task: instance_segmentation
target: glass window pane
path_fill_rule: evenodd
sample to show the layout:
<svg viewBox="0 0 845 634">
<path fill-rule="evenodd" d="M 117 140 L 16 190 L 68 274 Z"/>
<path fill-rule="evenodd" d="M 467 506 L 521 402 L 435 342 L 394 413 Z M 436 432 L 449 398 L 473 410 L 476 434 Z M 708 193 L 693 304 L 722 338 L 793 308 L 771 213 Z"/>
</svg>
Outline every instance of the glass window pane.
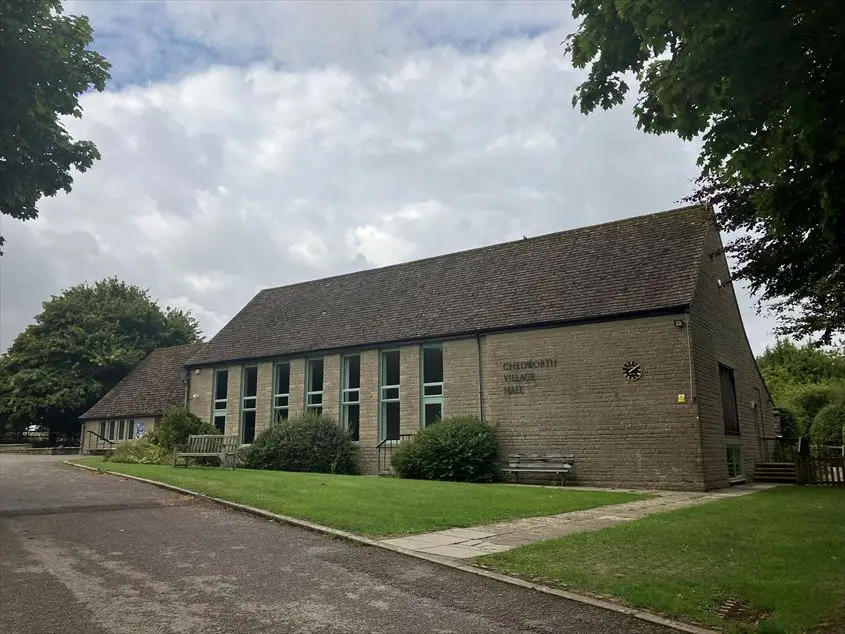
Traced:
<svg viewBox="0 0 845 634">
<path fill-rule="evenodd" d="M 360 407 L 359 405 L 348 405 L 344 407 L 346 410 L 345 417 L 346 427 L 353 441 L 359 441 L 359 429 Z"/>
<path fill-rule="evenodd" d="M 383 367 L 383 385 L 399 385 L 400 381 L 400 367 L 399 363 L 400 359 L 400 355 L 399 351 L 389 351 L 383 353 L 382 359 Z"/>
<path fill-rule="evenodd" d="M 276 375 L 275 394 L 289 394 L 290 378 L 290 363 L 281 363 L 276 365 Z"/>
<path fill-rule="evenodd" d="M 400 399 L 400 388 L 396 387 L 390 388 L 384 388 L 382 391 L 382 400 Z"/>
<path fill-rule="evenodd" d="M 443 391 L 443 385 L 428 385 L 423 388 L 424 392 L 424 396 L 437 396 L 442 395 Z"/>
<path fill-rule="evenodd" d="M 354 403 L 359 402 L 360 398 L 360 392 L 356 389 L 344 391 L 343 398 L 344 403 Z"/>
<path fill-rule="evenodd" d="M 114 440 L 115 438 L 116 426 L 116 421 L 113 420 L 109 422 L 108 435 L 108 439 L 110 440 Z"/>
<path fill-rule="evenodd" d="M 398 440 L 400 431 L 400 403 L 397 402 L 383 403 L 383 414 L 384 420 L 385 438 L 389 440 Z"/>
<path fill-rule="evenodd" d="M 219 430 L 221 434 L 225 432 L 225 422 L 226 418 L 225 415 L 215 415 L 214 418 L 213 423 L 218 430 Z"/>
<path fill-rule="evenodd" d="M 252 411 L 243 412 L 242 427 L 242 443 L 247 444 L 253 443 L 255 436 L 255 428 L 256 412 Z"/>
<path fill-rule="evenodd" d="M 289 396 L 285 395 L 286 396 L 278 396 L 274 397 L 274 407 L 287 407 L 289 404 Z"/>
<path fill-rule="evenodd" d="M 426 403 L 424 406 L 424 425 L 427 426 L 439 422 L 442 418 L 442 403 Z"/>
<path fill-rule="evenodd" d="M 310 405 L 322 405 L 323 395 L 320 391 L 319 393 L 309 394 L 307 404 Z"/>
<path fill-rule="evenodd" d="M 309 361 L 309 372 L 308 376 L 309 380 L 308 391 L 317 392 L 323 390 L 323 359 L 313 359 Z"/>
<path fill-rule="evenodd" d="M 285 408 L 276 410 L 275 415 L 275 421 L 278 422 L 282 420 L 287 420 L 289 415 L 287 407 Z"/>
<path fill-rule="evenodd" d="M 249 397 L 257 395 L 257 376 L 258 368 L 255 366 L 245 368 L 244 373 L 244 390 L 243 395 Z"/>
<path fill-rule="evenodd" d="M 435 347 L 423 347 L 423 383 L 443 383 L 443 356 L 442 347 L 437 346 Z"/>
<path fill-rule="evenodd" d="M 345 363 L 346 367 L 344 388 L 350 389 L 360 387 L 360 356 L 357 355 L 353 356 L 345 357 Z"/>
<path fill-rule="evenodd" d="M 124 438 L 125 422 L 124 420 L 119 420 L 118 422 L 117 433 L 117 440 L 123 440 Z"/>
<path fill-rule="evenodd" d="M 106 421 L 101 421 L 99 424 L 99 435 L 103 437 L 106 437 L 106 425 L 107 425 Z"/>
<path fill-rule="evenodd" d="M 134 419 L 127 420 L 127 426 L 126 437 L 129 441 L 135 438 L 135 424 Z"/>
<path fill-rule="evenodd" d="M 224 400 L 227 398 L 228 384 L 228 370 L 217 370 L 215 373 L 215 400 Z"/>
<path fill-rule="evenodd" d="M 252 397 L 247 397 L 243 399 L 242 409 L 256 409 L 256 397 Z"/>
</svg>

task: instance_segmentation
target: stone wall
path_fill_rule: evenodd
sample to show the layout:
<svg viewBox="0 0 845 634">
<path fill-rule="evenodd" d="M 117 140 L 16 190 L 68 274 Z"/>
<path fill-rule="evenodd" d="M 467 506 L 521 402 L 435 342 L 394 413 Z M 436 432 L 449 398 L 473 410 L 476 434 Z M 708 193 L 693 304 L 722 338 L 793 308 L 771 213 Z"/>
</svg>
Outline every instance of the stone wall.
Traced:
<svg viewBox="0 0 845 634">
<path fill-rule="evenodd" d="M 722 246 L 718 231 L 714 228 L 708 233 L 690 316 L 690 332 L 694 355 L 694 370 L 697 406 L 700 423 L 701 442 L 704 459 L 704 478 L 707 488 L 728 486 L 727 445 L 733 442 L 741 445 L 744 476 L 751 479 L 760 449 L 757 438 L 774 436 L 775 427 L 772 403 L 760 375 L 745 333 L 726 259 L 720 252 Z M 719 379 L 719 364 L 734 370 L 740 433 L 738 437 L 725 434 Z"/>
<path fill-rule="evenodd" d="M 502 453 L 571 453 L 575 455 L 574 481 L 590 485 L 685 489 L 700 489 L 704 486 L 695 410 L 691 400 L 690 358 L 685 329 L 676 327 L 673 320 L 685 318 L 684 314 L 500 334 L 482 338 L 482 346 L 485 420 L 497 426 Z M 642 369 L 641 379 L 628 381 L 622 369 L 629 362 L 637 362 Z"/>
</svg>

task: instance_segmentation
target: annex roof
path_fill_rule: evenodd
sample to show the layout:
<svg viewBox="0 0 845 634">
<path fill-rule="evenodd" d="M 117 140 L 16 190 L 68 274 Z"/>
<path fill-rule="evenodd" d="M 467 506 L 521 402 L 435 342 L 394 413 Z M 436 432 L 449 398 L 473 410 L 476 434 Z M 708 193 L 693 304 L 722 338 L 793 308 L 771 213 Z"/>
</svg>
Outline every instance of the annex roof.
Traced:
<svg viewBox="0 0 845 634">
<path fill-rule="evenodd" d="M 205 343 L 190 344 L 156 349 L 141 361 L 112 389 L 107 393 L 90 409 L 81 416 L 81 420 L 150 416 L 163 415 L 167 408 L 175 404 L 184 404 L 185 400 L 184 365 L 189 358 L 199 353 Z"/>
</svg>

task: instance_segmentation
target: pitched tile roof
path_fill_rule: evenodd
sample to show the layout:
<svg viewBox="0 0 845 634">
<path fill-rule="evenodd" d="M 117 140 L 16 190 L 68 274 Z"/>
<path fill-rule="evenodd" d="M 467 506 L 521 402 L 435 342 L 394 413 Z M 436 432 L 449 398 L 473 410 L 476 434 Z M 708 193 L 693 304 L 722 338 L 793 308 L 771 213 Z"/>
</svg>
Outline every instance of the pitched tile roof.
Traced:
<svg viewBox="0 0 845 634">
<path fill-rule="evenodd" d="M 658 213 L 318 280 L 262 290 L 187 364 L 196 365 L 447 336 L 542 324 L 560 323 L 686 306 L 690 304 L 707 228 L 713 217 L 712 208 L 694 206 Z"/>
<path fill-rule="evenodd" d="M 203 342 L 178 346 L 156 349 L 135 366 L 123 379 L 90 409 L 82 415 L 80 419 L 96 419 L 163 415 L 168 407 L 174 404 L 185 404 L 185 386 L 179 373 L 184 373 L 185 362 L 192 356 L 200 352 Z"/>
</svg>

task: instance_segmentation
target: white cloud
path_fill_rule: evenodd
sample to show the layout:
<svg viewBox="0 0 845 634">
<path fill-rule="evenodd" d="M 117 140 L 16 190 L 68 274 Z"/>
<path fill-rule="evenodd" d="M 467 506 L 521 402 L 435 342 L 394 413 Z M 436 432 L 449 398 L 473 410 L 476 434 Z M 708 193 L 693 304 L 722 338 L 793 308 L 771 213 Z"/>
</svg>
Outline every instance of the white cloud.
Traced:
<svg viewBox="0 0 845 634">
<path fill-rule="evenodd" d="M 143 73 L 188 41 L 204 44 L 211 59 L 240 46 L 250 47 L 251 64 L 187 62 L 176 53 L 159 81 L 143 81 L 84 97 L 85 118 L 68 122 L 73 135 L 95 140 L 104 158 L 77 180 L 72 194 L 43 201 L 40 220 L 24 224 L 4 220 L 3 232 L 8 239 L 2 263 L 2 348 L 38 312 L 40 301 L 74 283 L 115 275 L 193 309 L 210 337 L 261 288 L 672 208 L 691 189 L 696 148 L 671 137 L 646 136 L 636 129 L 629 107 L 584 117 L 570 106 L 572 90 L 582 77 L 563 62 L 558 45 L 566 18 L 560 4 L 497 3 L 482 11 L 479 3 L 422 3 L 414 5 L 369 5 L 359 14 L 341 9 L 338 15 L 313 4 L 267 3 L 146 5 L 91 3 L 92 18 L 125 35 L 122 51 L 133 51 L 133 60 L 119 74 Z M 746 312 L 753 344 L 759 349 L 768 338 L 768 323 Z M 127 17 L 141 17 L 168 27 L 149 40 Z M 553 30 L 531 37 L 501 37 L 504 33 L 538 30 L 542 24 Z M 313 25 L 307 35 L 290 35 L 296 25 Z M 173 34 L 169 44 L 158 36 Z"/>
</svg>

